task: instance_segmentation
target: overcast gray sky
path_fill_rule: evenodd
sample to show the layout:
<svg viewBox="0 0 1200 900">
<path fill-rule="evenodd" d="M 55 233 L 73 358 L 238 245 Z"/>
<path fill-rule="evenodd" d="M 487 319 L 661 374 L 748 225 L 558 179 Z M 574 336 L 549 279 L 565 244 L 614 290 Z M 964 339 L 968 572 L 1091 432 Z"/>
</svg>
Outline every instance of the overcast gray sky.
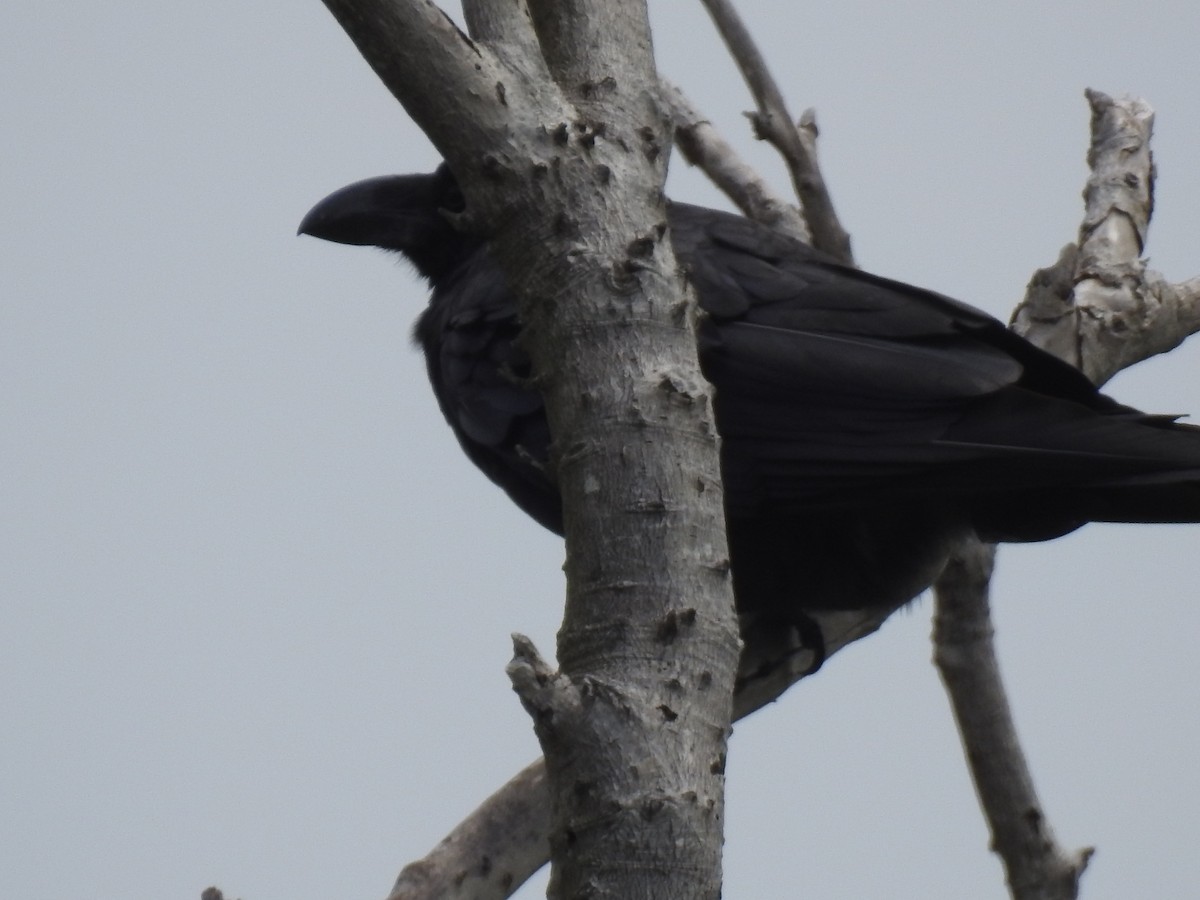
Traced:
<svg viewBox="0 0 1200 900">
<path fill-rule="evenodd" d="M 437 157 L 318 2 L 127 3 L 16 3 L 0 35 L 0 273 L 0 724 L 0 884 L 8 897 L 195 898 L 208 883 L 248 900 L 383 896 L 402 863 L 425 852 L 480 799 L 538 753 L 528 722 L 502 674 L 516 629 L 550 652 L 559 617 L 561 549 L 469 466 L 441 421 L 406 335 L 425 295 L 410 273 L 381 254 L 294 237 L 301 214 L 327 192 L 361 176 L 431 169 Z M 817 107 L 827 176 L 864 267 L 940 290 L 1006 317 L 1034 268 L 1048 264 L 1078 228 L 1088 121 L 1084 87 L 1143 95 L 1157 110 L 1158 207 L 1147 252 L 1172 281 L 1200 273 L 1200 104 L 1195 67 L 1200 6 L 1191 0 L 982 4 L 760 1 L 741 4 L 796 111 Z M 1200 527 L 1090 527 L 1062 541 L 1002 550 L 995 599 L 1003 664 L 1045 806 L 1064 844 L 1099 846 L 1084 885 L 1087 898 L 1195 896 L 1200 879 L 1200 739 L 1196 704 Z M 929 654 L 927 599 L 736 730 L 729 763 L 726 897 L 1005 897 Z M 740 112 L 751 104 L 697 3 L 653 3 L 661 66 L 781 188 L 782 168 L 750 139 Z M 1200 347 L 1188 345 L 1111 383 L 1121 400 L 1161 412 L 1200 412 Z M 670 189 L 681 200 L 720 203 L 698 176 L 676 165 Z"/>
</svg>

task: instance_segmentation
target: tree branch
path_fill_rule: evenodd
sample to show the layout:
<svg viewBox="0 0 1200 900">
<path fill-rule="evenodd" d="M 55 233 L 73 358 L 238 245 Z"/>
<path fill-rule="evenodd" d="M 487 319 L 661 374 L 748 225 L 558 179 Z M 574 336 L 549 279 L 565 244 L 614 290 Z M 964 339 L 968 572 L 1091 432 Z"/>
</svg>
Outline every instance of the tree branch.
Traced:
<svg viewBox="0 0 1200 900">
<path fill-rule="evenodd" d="M 436 4 L 427 0 L 323 0 L 381 80 L 418 123 L 431 122 L 427 134 L 447 160 L 463 159 L 463 147 L 501 143 L 508 117 L 505 103 L 497 103 L 497 91 L 513 74 L 484 47 L 470 40 Z M 453 95 L 463 115 L 442 116 L 446 95 Z"/>
<path fill-rule="evenodd" d="M 536 66 L 541 63 L 541 56 L 527 3 L 523 0 L 509 0 L 499 3 L 488 0 L 463 0 L 462 6 L 465 20 L 472 38 L 485 44 L 502 56 L 508 48 L 514 48 L 519 57 Z"/>
<path fill-rule="evenodd" d="M 1087 160 L 1091 170 L 1085 189 L 1085 211 L 1077 243 L 1065 247 L 1055 265 L 1035 272 L 1024 299 L 1014 312 L 1013 330 L 1082 370 L 1094 382 L 1101 385 L 1119 371 L 1153 355 L 1169 351 L 1200 329 L 1200 277 L 1172 286 L 1159 273 L 1148 270 L 1141 258 L 1153 208 L 1154 167 L 1150 147 L 1154 116 L 1150 107 L 1137 98 L 1116 99 L 1091 89 L 1086 94 L 1092 113 L 1092 138 Z"/>
<path fill-rule="evenodd" d="M 544 761 L 540 758 L 516 775 L 475 810 L 425 857 L 404 866 L 387 900 L 501 900 L 508 897 L 549 860 L 550 798 Z"/>
<path fill-rule="evenodd" d="M 1091 172 L 1085 191 L 1085 211 L 1078 245 L 1068 245 L 1053 266 L 1036 272 L 1014 316 L 1013 329 L 1046 350 L 1075 365 L 1099 385 L 1125 367 L 1172 348 L 1200 328 L 1199 279 L 1169 287 L 1158 273 L 1148 272 L 1140 258 L 1152 211 L 1154 170 L 1149 144 L 1153 120 L 1152 109 L 1136 98 L 1115 99 L 1090 89 L 1086 94 L 1092 110 L 1092 131 L 1088 160 Z M 935 659 L 949 695 L 974 783 L 993 837 L 993 847 L 1003 860 L 1012 895 L 1019 900 L 1070 900 L 1078 895 L 1078 882 L 1093 851 L 1089 848 L 1068 853 L 1057 844 L 1041 807 L 1013 725 L 992 642 L 988 590 L 994 547 L 966 543 L 935 585 Z"/>
<path fill-rule="evenodd" d="M 814 246 L 847 264 L 853 265 L 853 255 L 849 236 L 840 223 L 817 161 L 816 142 L 818 131 L 813 110 L 806 110 L 798 125 L 791 118 L 782 94 L 752 38 L 730 0 L 701 0 L 739 67 L 759 108 L 751 117 L 757 137 L 767 140 L 782 155 L 788 168 Z"/>
<path fill-rule="evenodd" d="M 948 693 L 981 805 L 992 833 L 992 848 L 1004 862 L 1009 887 L 1016 900 L 1068 900 L 1077 896 L 1078 881 L 1093 851 L 1089 848 L 1066 854 L 1056 841 L 1033 787 L 1032 777 L 1018 740 L 995 652 L 989 602 L 989 586 L 996 548 L 973 540 L 965 542 L 937 581 L 933 637 L 936 663 Z"/>
<path fill-rule="evenodd" d="M 545 761 L 539 758 L 511 779 L 450 832 L 426 857 L 406 865 L 387 900 L 505 900 L 550 859 L 551 796 L 546 782 Z M 734 719 L 738 721 L 779 698 L 790 687 L 811 673 L 808 656 L 798 653 L 793 666 L 773 664 L 764 677 L 744 681 L 734 697 Z M 852 643 L 876 631 L 891 612 L 848 611 L 820 616 L 819 624 L 826 641 L 827 656 L 832 656 Z M 744 661 L 743 670 L 757 669 L 755 660 Z M 520 667 L 523 678 L 537 667 Z"/>
<path fill-rule="evenodd" d="M 762 177 L 742 160 L 711 123 L 694 106 L 678 86 L 664 79 L 662 83 L 664 98 L 672 113 L 676 143 L 687 161 L 701 169 L 737 206 L 748 217 L 805 243 L 811 243 L 811 235 L 799 210 L 783 198 L 776 195 Z"/>
<path fill-rule="evenodd" d="M 553 77 L 564 90 L 585 106 L 593 100 L 603 101 L 615 91 L 631 95 L 655 84 L 657 80 L 653 57 L 653 50 L 645 3 L 620 0 L 605 3 L 598 0 L 528 0 L 533 23 L 537 32 L 542 53 Z M 616 74 L 631 79 L 625 84 L 615 83 Z M 603 54 L 596 52 L 599 47 L 606 48 Z M 653 75 L 653 80 L 642 80 Z"/>
</svg>

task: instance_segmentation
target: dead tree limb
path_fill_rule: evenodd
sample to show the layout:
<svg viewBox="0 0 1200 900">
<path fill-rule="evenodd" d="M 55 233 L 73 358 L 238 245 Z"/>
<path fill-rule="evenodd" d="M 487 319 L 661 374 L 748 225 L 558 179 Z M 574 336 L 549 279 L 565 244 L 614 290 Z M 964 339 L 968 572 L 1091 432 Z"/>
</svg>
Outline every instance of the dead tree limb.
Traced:
<svg viewBox="0 0 1200 900">
<path fill-rule="evenodd" d="M 749 87 L 757 105 L 757 112 L 750 115 L 756 136 L 767 141 L 781 154 L 788 168 L 814 246 L 849 265 L 854 265 L 850 237 L 841 224 L 818 164 L 816 152 L 817 127 L 814 111 L 807 109 L 798 122 L 792 119 L 783 96 L 759 50 L 730 0 L 702 0 Z"/>
<path fill-rule="evenodd" d="M 1200 278 L 1172 287 L 1141 260 L 1153 206 L 1154 169 L 1150 147 L 1153 113 L 1139 98 L 1115 99 L 1091 89 L 1087 93 L 1092 115 L 1085 211 L 1078 243 L 1066 247 L 1053 267 L 1035 272 L 1026 296 L 1014 313 L 1014 330 L 1083 371 L 1098 385 L 1125 367 L 1172 348 L 1200 328 L 1197 303 Z M 988 592 L 994 549 L 975 542 L 964 547 L 936 583 L 935 659 L 950 698 L 972 777 L 1013 897 L 1017 900 L 1074 900 L 1080 880 L 1093 849 L 1067 851 L 1058 844 L 1035 791 L 1004 692 L 992 637 Z"/>
</svg>

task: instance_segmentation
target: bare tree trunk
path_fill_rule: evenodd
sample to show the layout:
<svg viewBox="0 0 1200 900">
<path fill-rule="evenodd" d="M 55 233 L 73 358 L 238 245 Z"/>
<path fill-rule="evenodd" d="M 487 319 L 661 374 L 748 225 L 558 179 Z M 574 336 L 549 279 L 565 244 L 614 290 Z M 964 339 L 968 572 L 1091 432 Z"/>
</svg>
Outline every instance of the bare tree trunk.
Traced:
<svg viewBox="0 0 1200 900">
<path fill-rule="evenodd" d="M 567 538 L 568 595 L 556 673 L 518 636 L 510 675 L 543 743 L 552 802 L 552 896 L 716 898 L 720 892 L 724 762 L 739 644 L 729 572 L 716 436 L 709 389 L 699 374 L 694 335 L 695 306 L 676 265 L 666 231 L 662 189 L 671 137 L 670 115 L 661 105 L 643 0 L 538 0 L 464 4 L 473 35 L 468 39 L 428 0 L 325 0 L 363 54 L 448 161 L 469 203 L 460 225 L 486 233 L 520 304 L 529 349 L 555 437 L 552 466 L 562 494 Z"/>
</svg>

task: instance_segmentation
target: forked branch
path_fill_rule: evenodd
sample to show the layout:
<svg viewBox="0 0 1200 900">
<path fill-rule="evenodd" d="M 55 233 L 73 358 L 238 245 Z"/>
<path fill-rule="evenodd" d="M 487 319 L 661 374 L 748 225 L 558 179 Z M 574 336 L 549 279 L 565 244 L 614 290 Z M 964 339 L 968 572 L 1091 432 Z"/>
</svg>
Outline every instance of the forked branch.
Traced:
<svg viewBox="0 0 1200 900">
<path fill-rule="evenodd" d="M 1200 278 L 1172 287 L 1158 274 L 1147 270 L 1141 257 L 1153 207 L 1154 168 L 1150 148 L 1153 112 L 1137 98 L 1115 98 L 1088 90 L 1093 122 L 1088 160 L 1091 172 L 1085 191 L 1085 211 L 1078 244 L 1068 245 L 1052 267 L 1037 271 L 1013 317 L 1015 331 L 1081 369 L 1098 385 L 1131 364 L 1174 347 L 1200 328 L 1197 305 Z M 935 659 L 949 695 L 980 802 L 991 831 L 993 848 L 1002 858 L 1012 896 L 1018 900 L 1074 900 L 1092 849 L 1066 851 L 1057 843 L 1035 791 L 1005 697 L 993 643 L 987 592 L 994 549 L 975 543 L 964 547 L 936 584 Z"/>
</svg>

